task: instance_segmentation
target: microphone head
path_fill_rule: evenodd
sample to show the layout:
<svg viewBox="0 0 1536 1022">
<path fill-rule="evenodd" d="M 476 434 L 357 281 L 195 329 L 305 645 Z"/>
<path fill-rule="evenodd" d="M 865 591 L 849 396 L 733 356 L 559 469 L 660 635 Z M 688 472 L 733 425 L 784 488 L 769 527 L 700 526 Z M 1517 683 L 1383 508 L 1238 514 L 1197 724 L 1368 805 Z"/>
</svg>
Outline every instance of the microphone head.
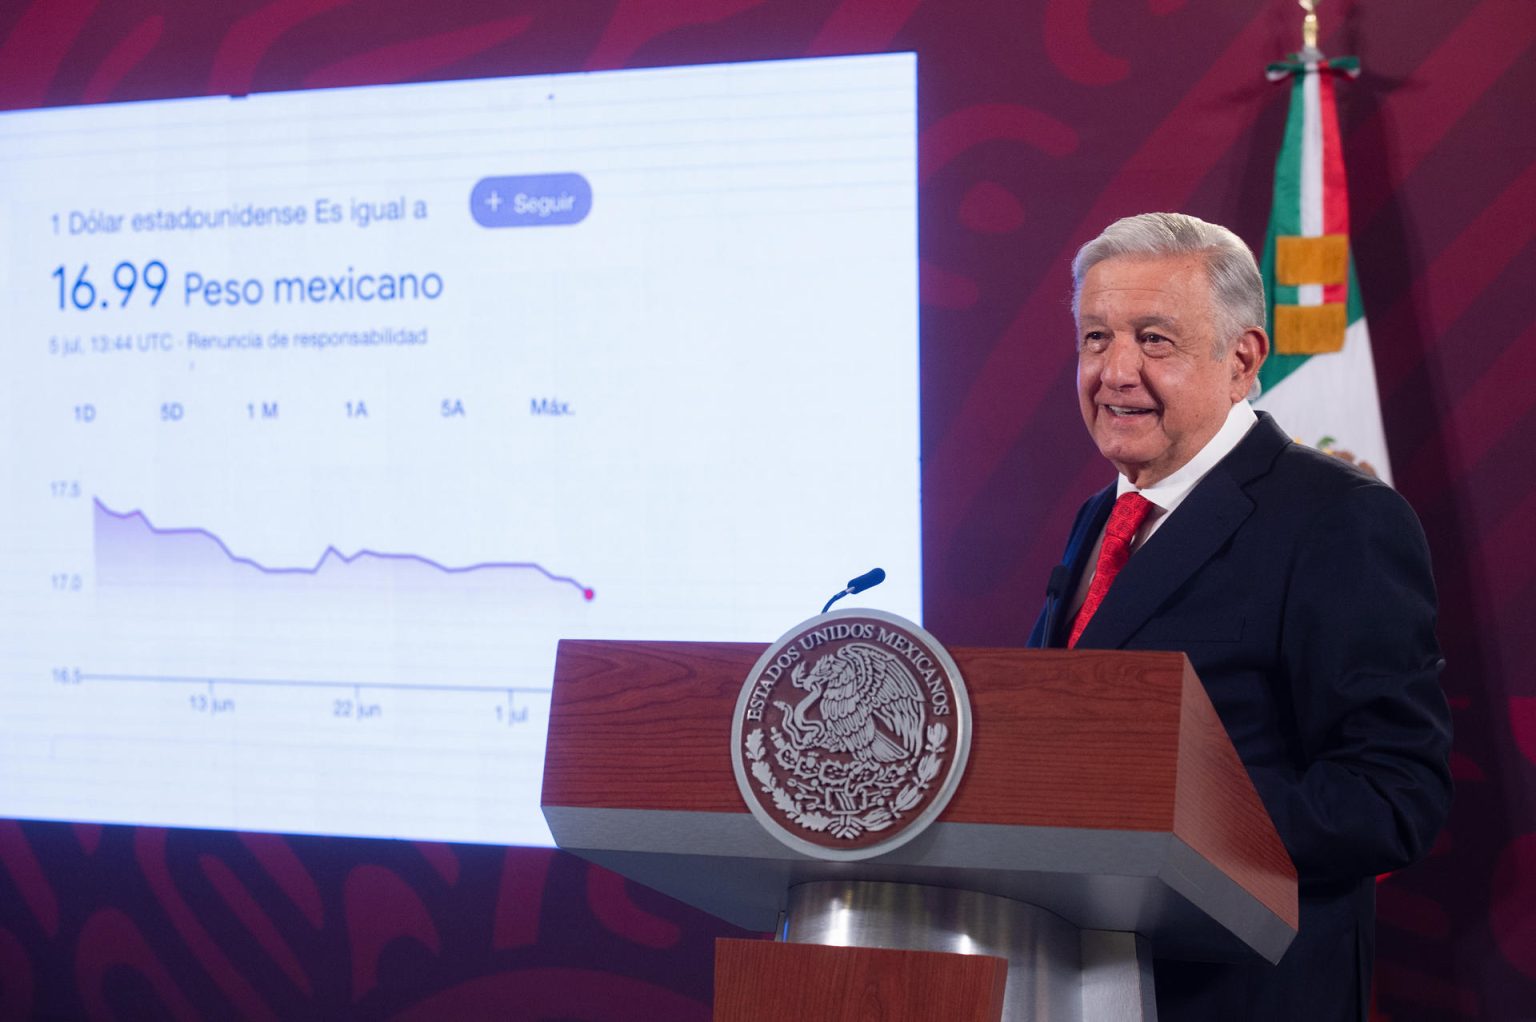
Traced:
<svg viewBox="0 0 1536 1022">
<path fill-rule="evenodd" d="M 877 567 L 849 581 L 847 587 L 847 593 L 856 594 L 873 587 L 884 581 L 886 577 L 884 569 Z"/>
</svg>

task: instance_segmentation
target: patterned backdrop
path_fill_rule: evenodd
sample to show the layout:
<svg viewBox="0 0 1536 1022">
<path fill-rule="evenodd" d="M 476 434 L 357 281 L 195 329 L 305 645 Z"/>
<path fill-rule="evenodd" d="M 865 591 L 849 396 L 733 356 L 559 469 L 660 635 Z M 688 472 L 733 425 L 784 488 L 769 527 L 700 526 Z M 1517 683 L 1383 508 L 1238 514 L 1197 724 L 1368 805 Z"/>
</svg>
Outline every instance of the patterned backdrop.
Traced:
<svg viewBox="0 0 1536 1022">
<path fill-rule="evenodd" d="M 1300 15 L 1292 0 L 125 0 L 8 0 L 0 9 L 0 108 L 17 108 L 193 95 L 895 50 L 919 53 L 926 623 L 947 643 L 1021 645 L 1074 508 L 1108 477 L 1076 418 L 1066 294 L 1068 254 L 1113 217 L 1151 208 L 1181 208 L 1262 240 L 1286 94 L 1263 78 L 1263 65 L 1297 46 Z M 1422 516 L 1436 557 L 1449 694 L 1455 712 L 1457 803 L 1450 826 L 1427 861 L 1380 884 L 1378 1014 L 1389 1019 L 1536 1018 L 1536 641 L 1536 458 L 1536 20 L 1532 0 L 1329 0 L 1321 5 L 1324 51 L 1361 57 L 1365 73 L 1339 94 L 1355 244 L 1398 485 Z M 538 850 L 0 821 L 0 1017 L 503 1017 L 576 1020 L 707 1019 L 713 939 L 730 928 L 563 854 Z"/>
</svg>

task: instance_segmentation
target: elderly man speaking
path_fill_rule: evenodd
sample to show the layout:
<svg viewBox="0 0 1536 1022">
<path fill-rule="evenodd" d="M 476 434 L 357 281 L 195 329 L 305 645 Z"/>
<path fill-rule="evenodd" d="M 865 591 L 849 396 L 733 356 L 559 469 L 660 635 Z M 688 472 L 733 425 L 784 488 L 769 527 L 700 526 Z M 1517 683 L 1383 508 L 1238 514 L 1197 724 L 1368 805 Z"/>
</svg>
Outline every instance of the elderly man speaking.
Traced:
<svg viewBox="0 0 1536 1022">
<path fill-rule="evenodd" d="M 1198 672 L 1299 872 L 1299 934 L 1279 964 L 1157 961 L 1155 979 L 1160 1020 L 1301 1020 L 1366 1019 L 1374 951 L 1374 878 L 1423 856 L 1446 816 L 1450 802 L 1449 713 L 1437 680 L 1442 662 L 1435 634 L 1436 601 L 1426 541 L 1414 513 L 1393 489 L 1335 458 L 1292 442 L 1278 423 L 1248 404 L 1268 348 L 1262 280 L 1250 251 L 1231 231 L 1186 215 L 1155 213 L 1119 220 L 1082 248 L 1074 261 L 1079 403 L 1088 432 L 1119 477 L 1080 508 L 1063 557 L 1066 577 L 1034 628 L 1032 646 L 1184 651 Z"/>
</svg>

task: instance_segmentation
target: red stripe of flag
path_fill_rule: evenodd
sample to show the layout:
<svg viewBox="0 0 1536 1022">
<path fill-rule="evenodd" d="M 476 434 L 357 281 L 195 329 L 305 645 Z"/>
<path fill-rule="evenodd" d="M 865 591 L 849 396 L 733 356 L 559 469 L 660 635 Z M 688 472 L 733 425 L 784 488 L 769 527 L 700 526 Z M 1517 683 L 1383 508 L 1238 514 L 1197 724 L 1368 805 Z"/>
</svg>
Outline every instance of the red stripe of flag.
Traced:
<svg viewBox="0 0 1536 1022">
<path fill-rule="evenodd" d="M 1323 232 L 1327 234 L 1343 234 L 1347 236 L 1349 232 L 1349 217 L 1347 187 L 1335 97 L 1334 82 L 1337 72 L 1327 66 L 1319 65 L 1317 72 L 1319 91 L 1319 112 L 1322 136 Z M 1323 299 L 1324 303 L 1345 303 L 1348 297 L 1347 276 L 1343 283 L 1323 285 Z"/>
</svg>

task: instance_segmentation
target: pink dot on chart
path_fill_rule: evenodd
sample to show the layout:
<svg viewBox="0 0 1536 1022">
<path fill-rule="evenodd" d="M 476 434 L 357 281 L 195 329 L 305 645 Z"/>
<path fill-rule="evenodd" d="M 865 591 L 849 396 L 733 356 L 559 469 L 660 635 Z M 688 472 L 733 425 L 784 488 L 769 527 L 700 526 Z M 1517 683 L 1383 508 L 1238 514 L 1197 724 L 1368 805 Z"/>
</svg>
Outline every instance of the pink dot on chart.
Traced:
<svg viewBox="0 0 1536 1022">
<path fill-rule="evenodd" d="M 589 588 L 584 588 L 583 593 L 584 599 L 588 601 L 592 601 L 595 594 L 593 589 Z"/>
</svg>

